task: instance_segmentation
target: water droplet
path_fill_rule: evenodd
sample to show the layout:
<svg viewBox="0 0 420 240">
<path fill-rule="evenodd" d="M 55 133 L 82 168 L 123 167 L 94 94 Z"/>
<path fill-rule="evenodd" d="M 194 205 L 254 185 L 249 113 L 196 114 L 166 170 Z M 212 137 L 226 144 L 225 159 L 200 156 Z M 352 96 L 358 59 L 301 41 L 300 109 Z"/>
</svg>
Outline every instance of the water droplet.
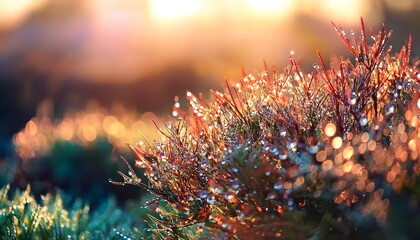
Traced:
<svg viewBox="0 0 420 240">
<path fill-rule="evenodd" d="M 293 151 L 294 153 L 297 149 L 297 142 L 295 141 L 291 142 L 289 142 L 286 144 L 286 148 L 289 150 Z"/>
<path fill-rule="evenodd" d="M 366 126 L 368 122 L 368 120 L 366 116 L 367 115 L 363 115 L 360 119 L 359 122 L 361 126 Z"/>
<path fill-rule="evenodd" d="M 130 171 L 128 171 L 128 175 L 131 176 L 133 176 L 133 173 Z"/>
<path fill-rule="evenodd" d="M 265 174 L 266 176 L 270 176 L 272 174 L 268 171 L 266 171 Z"/>
<path fill-rule="evenodd" d="M 269 193 L 267 197 L 269 197 L 267 198 L 271 200 L 275 199 L 276 195 L 273 193 Z"/>
<path fill-rule="evenodd" d="M 287 158 L 287 153 L 282 153 L 284 154 L 280 154 L 279 157 L 280 160 L 286 160 Z"/>
<path fill-rule="evenodd" d="M 207 160 L 206 159 L 202 159 L 200 163 L 202 168 L 206 168 L 207 166 Z"/>
<path fill-rule="evenodd" d="M 401 90 L 402 88 L 402 80 L 401 79 L 397 79 L 396 82 L 396 88 L 397 90 Z"/>
<path fill-rule="evenodd" d="M 394 105 L 390 105 L 387 109 L 386 114 L 389 115 L 393 113 L 394 113 L 395 109 Z"/>
<path fill-rule="evenodd" d="M 309 145 L 308 151 L 312 154 L 316 154 L 318 152 L 319 148 L 319 147 L 315 145 L 316 146 L 312 145 L 310 147 Z"/>
<path fill-rule="evenodd" d="M 108 180 L 109 183 L 112 183 L 113 181 L 110 177 Z"/>
<path fill-rule="evenodd" d="M 286 135 L 287 134 L 285 129 L 281 129 L 280 131 L 280 135 L 281 137 L 285 137 Z"/>
<path fill-rule="evenodd" d="M 238 189 L 240 186 L 241 185 L 237 182 L 236 182 L 232 184 L 232 188 L 234 189 Z"/>
<path fill-rule="evenodd" d="M 284 186 L 280 183 L 276 183 L 275 185 L 274 183 L 274 189 L 277 190 L 281 190 L 283 187 Z"/>
<path fill-rule="evenodd" d="M 200 198 L 203 199 L 204 199 L 208 196 L 208 192 L 206 191 L 202 191 L 200 194 Z"/>
<path fill-rule="evenodd" d="M 233 200 L 235 197 L 235 195 L 233 193 L 229 192 L 228 191 L 225 195 L 225 199 L 229 201 L 229 200 Z"/>
<path fill-rule="evenodd" d="M 334 123 L 328 123 L 325 128 L 325 134 L 329 137 L 331 137 L 335 135 L 336 131 L 336 127 Z"/>
<path fill-rule="evenodd" d="M 213 194 L 209 194 L 208 198 L 207 196 L 207 201 L 210 205 L 211 204 L 215 203 L 216 199 L 216 198 Z"/>
<path fill-rule="evenodd" d="M 211 190 L 213 193 L 220 194 L 223 192 L 223 188 L 219 185 L 218 184 L 214 184 L 211 186 Z"/>
<path fill-rule="evenodd" d="M 319 65 L 315 63 L 312 65 L 314 69 L 318 69 L 319 67 Z"/>
<path fill-rule="evenodd" d="M 292 48 L 289 53 L 290 53 L 291 56 L 295 55 L 295 52 Z"/>
<path fill-rule="evenodd" d="M 278 149 L 276 148 L 278 147 L 273 146 L 270 148 L 270 152 L 275 155 L 278 155 L 279 153 Z"/>
<path fill-rule="evenodd" d="M 236 173 L 239 171 L 238 168 L 232 168 L 232 171 Z"/>
<path fill-rule="evenodd" d="M 355 105 L 357 100 L 357 97 L 355 92 L 351 92 L 349 98 L 350 98 L 349 103 L 351 105 Z"/>
</svg>

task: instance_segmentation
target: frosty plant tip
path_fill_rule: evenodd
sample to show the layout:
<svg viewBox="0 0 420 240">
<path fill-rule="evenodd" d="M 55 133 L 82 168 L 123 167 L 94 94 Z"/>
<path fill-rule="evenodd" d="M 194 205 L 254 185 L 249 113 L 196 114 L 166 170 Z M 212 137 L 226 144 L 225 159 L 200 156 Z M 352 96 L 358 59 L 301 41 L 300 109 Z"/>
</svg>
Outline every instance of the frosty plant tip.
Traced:
<svg viewBox="0 0 420 240">
<path fill-rule="evenodd" d="M 342 58 L 328 65 L 319 52 L 319 61 L 310 73 L 304 73 L 294 59 L 290 57 L 290 64 L 281 72 L 266 70 L 257 75 L 245 73 L 242 79 L 233 84 L 226 81 L 225 92 L 211 91 L 213 98 L 209 100 L 187 91 L 186 97 L 191 106 L 184 112 L 176 100 L 173 117 L 161 131 L 163 140 L 131 147 L 136 156 L 135 165 L 147 176 L 148 182 L 142 182 L 128 163 L 129 171 L 127 175 L 121 172 L 124 182 L 112 182 L 116 184 L 131 184 L 145 188 L 156 197 L 149 205 L 158 215 L 150 218 L 150 238 L 183 239 L 207 238 L 270 239 L 279 237 L 287 239 L 328 238 L 397 237 L 420 238 L 418 221 L 412 220 L 419 216 L 420 163 L 419 159 L 420 75 L 418 67 L 419 61 L 412 61 L 410 57 L 412 40 L 410 36 L 400 51 L 391 54 L 391 46 L 386 45 L 392 33 L 383 27 L 377 32 L 371 29 L 369 36 L 362 19 L 360 34 L 347 33 L 333 23 L 339 37 L 353 55 L 351 59 Z M 395 224 L 401 217 L 408 223 L 404 226 Z M 392 215 L 396 210 L 400 215 Z"/>
</svg>

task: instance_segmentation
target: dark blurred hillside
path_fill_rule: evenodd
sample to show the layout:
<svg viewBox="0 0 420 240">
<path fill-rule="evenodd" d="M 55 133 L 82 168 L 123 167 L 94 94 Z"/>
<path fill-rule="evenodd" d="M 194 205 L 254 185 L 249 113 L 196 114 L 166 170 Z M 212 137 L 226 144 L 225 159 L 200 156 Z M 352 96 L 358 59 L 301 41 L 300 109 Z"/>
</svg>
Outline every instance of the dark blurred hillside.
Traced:
<svg viewBox="0 0 420 240">
<path fill-rule="evenodd" d="M 408 34 L 412 36 L 413 41 L 412 48 L 412 53 L 413 59 L 417 59 L 420 54 L 420 44 L 418 44 L 420 40 L 420 11 L 415 10 L 401 13 L 402 12 L 396 12 L 386 8 L 384 10 L 384 19 L 386 20 L 384 23 L 387 29 L 392 29 L 393 33 L 389 43 L 394 46 L 394 51 L 398 51 L 401 47 L 401 46 L 405 45 L 408 39 Z M 416 3 L 420 5 L 420 0 Z"/>
<path fill-rule="evenodd" d="M 113 194 L 117 195 L 119 201 L 140 196 L 143 192 L 137 188 L 127 191 L 123 188 L 109 184 L 108 178 L 119 179 L 115 169 L 123 169 L 127 166 L 118 157 L 128 154 L 123 151 L 117 151 L 108 140 L 101 138 L 86 146 L 79 143 L 68 141 L 58 141 L 52 144 L 51 149 L 45 156 L 39 156 L 29 159 L 21 159 L 16 155 L 12 141 L 12 136 L 22 129 L 29 120 L 37 114 L 40 103 L 49 98 L 53 106 L 51 119 L 61 118 L 69 110 L 79 111 L 85 109 L 88 102 L 93 99 L 106 109 L 110 109 L 117 103 L 125 107 L 140 112 L 150 111 L 162 116 L 171 114 L 175 95 L 184 95 L 187 88 L 198 93 L 202 87 L 211 88 L 220 87 L 208 81 L 198 81 L 198 77 L 189 70 L 181 67 L 170 67 L 157 74 L 144 77 L 138 81 L 125 82 L 107 81 L 91 81 L 84 79 L 67 78 L 58 80 L 51 78 L 48 73 L 42 73 L 29 68 L 19 71 L 6 71 L 0 72 L 0 185 L 11 183 L 13 187 L 25 188 L 27 184 L 31 184 L 33 192 L 37 195 L 53 192 L 58 188 L 63 190 L 72 196 L 71 200 L 77 197 L 96 205 L 104 198 Z M 132 155 L 126 159 L 133 159 Z"/>
<path fill-rule="evenodd" d="M 167 115 L 171 113 L 173 101 L 175 95 L 184 95 L 186 89 L 197 91 L 203 88 L 217 88 L 217 85 L 205 80 L 200 81 L 190 70 L 178 67 L 171 67 L 155 75 L 147 76 L 139 81 L 127 82 L 110 82 L 90 81 L 78 79 L 65 79 L 58 81 L 49 78 L 48 74 L 39 73 L 28 70 L 13 74 L 7 75 L 0 72 L 0 133 L 2 137 L 9 137 L 21 129 L 28 120 L 35 115 L 38 104 L 44 99 L 48 98 L 53 100 L 55 117 L 60 117 L 66 109 L 83 109 L 88 101 L 93 98 L 105 107 L 110 107 L 116 102 L 121 104 L 130 108 L 136 109 L 141 112 L 150 111 L 159 114 Z"/>
</svg>

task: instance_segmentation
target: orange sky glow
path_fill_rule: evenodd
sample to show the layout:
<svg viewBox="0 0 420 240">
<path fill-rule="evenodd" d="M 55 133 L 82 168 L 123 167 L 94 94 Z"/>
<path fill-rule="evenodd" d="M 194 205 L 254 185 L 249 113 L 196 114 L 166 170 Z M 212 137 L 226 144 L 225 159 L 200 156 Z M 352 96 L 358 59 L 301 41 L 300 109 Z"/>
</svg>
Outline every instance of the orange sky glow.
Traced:
<svg viewBox="0 0 420 240">
<path fill-rule="evenodd" d="M 226 1 L 194 0 L 150 0 L 146 1 L 130 0 L 104 0 L 73 1 L 67 0 L 56 2 L 49 0 L 0 0 L 0 31 L 5 37 L 0 45 L 0 53 L 11 54 L 15 51 L 22 51 L 22 45 L 28 44 L 26 53 L 44 69 L 46 65 L 56 75 L 71 74 L 77 77 L 107 81 L 132 81 L 174 65 L 179 66 L 187 66 L 195 71 L 198 75 L 214 80 L 226 77 L 235 79 L 239 76 L 241 65 L 252 71 L 261 68 L 263 60 L 281 66 L 287 65 L 287 56 L 291 49 L 296 50 L 298 58 L 305 60 L 302 56 L 307 53 L 314 58 L 316 49 L 320 49 L 327 55 L 333 52 L 330 48 L 340 46 L 321 39 L 335 34 L 331 27 L 330 20 L 350 28 L 357 28 L 361 15 L 370 26 L 377 25 L 384 20 L 381 11 L 374 4 L 359 0 L 345 0 L 341 1 L 327 0 L 318 1 L 268 0 L 230 0 Z M 40 42 L 48 42 L 48 46 L 40 46 L 26 39 L 7 38 L 9 32 L 29 31 L 28 22 L 41 25 L 41 30 L 38 37 Z M 66 40 L 72 46 L 58 62 L 45 55 L 52 48 L 67 49 Z M 414 0 L 405 0 L 397 7 L 403 10 L 417 7 Z M 47 15 L 46 20 L 39 16 Z M 77 46 L 70 41 L 77 41 Z M 59 12 L 54 15 L 48 12 Z M 71 6 L 71 11 L 66 11 Z"/>
</svg>

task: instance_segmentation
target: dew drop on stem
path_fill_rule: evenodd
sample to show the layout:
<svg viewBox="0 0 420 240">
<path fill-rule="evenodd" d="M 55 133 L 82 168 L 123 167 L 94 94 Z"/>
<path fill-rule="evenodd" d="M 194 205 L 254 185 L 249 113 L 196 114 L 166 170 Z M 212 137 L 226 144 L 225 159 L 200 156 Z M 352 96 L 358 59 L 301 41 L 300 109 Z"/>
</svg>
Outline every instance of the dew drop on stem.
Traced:
<svg viewBox="0 0 420 240">
<path fill-rule="evenodd" d="M 209 194 L 207 197 L 207 202 L 210 204 L 214 204 L 216 202 L 216 198 L 213 194 Z"/>
<path fill-rule="evenodd" d="M 366 115 L 362 115 L 362 116 L 359 121 L 360 125 L 362 126 L 366 126 L 368 122 L 367 116 Z"/>
<path fill-rule="evenodd" d="M 284 186 L 280 183 L 276 183 L 275 185 L 274 183 L 274 189 L 277 190 L 281 190 L 283 187 Z"/>
<path fill-rule="evenodd" d="M 285 133 L 287 132 L 283 129 L 280 130 L 280 135 L 281 137 L 285 137 L 287 133 Z"/>
<path fill-rule="evenodd" d="M 208 196 L 208 192 L 206 191 L 202 191 L 200 194 L 200 198 L 203 199 L 204 199 Z"/>
<path fill-rule="evenodd" d="M 351 105 L 355 105 L 356 103 L 357 97 L 355 93 L 356 92 L 352 92 L 351 91 L 350 95 L 349 99 L 350 97 L 349 104 Z"/>
<path fill-rule="evenodd" d="M 278 151 L 277 147 L 273 146 L 270 148 L 270 151 L 272 154 L 277 155 L 279 154 L 279 149 Z"/>
<path fill-rule="evenodd" d="M 396 82 L 396 88 L 397 90 L 401 90 L 402 88 L 402 80 L 401 79 L 397 79 Z"/>
<path fill-rule="evenodd" d="M 287 154 L 285 153 L 283 153 L 279 155 L 279 159 L 282 160 L 286 160 L 287 158 Z"/>
<path fill-rule="evenodd" d="M 392 104 L 388 106 L 386 110 L 386 115 L 390 115 L 394 113 L 395 109 L 394 104 L 393 106 Z"/>
</svg>

